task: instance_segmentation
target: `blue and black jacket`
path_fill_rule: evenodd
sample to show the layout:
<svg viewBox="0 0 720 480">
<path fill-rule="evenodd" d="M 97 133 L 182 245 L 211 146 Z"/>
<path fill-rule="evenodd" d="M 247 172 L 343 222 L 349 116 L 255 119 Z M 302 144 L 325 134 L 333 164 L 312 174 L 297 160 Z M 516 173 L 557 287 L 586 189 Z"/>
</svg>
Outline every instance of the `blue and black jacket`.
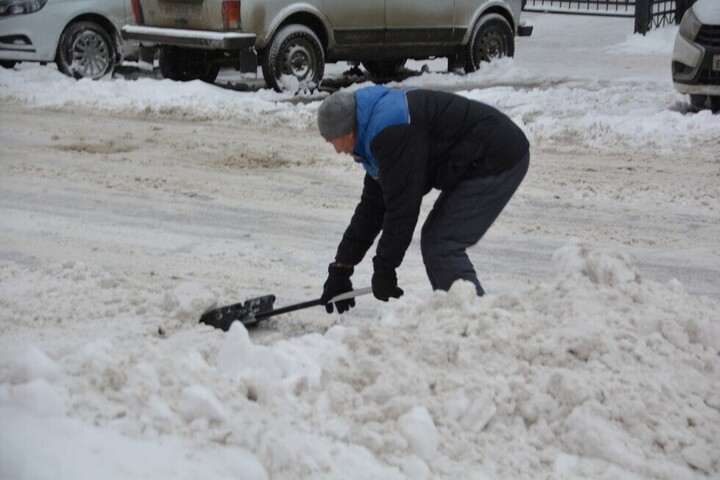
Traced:
<svg viewBox="0 0 720 480">
<path fill-rule="evenodd" d="M 367 172 L 360 201 L 338 248 L 335 261 L 357 266 L 382 230 L 374 262 L 388 268 L 396 268 L 401 264 L 418 220 L 422 198 L 433 188 L 450 192 L 461 180 L 496 175 L 518 164 L 528 152 L 529 143 L 522 131 L 507 116 L 490 106 L 451 93 L 419 89 L 394 91 L 378 85 L 355 91 L 357 118 L 357 135 L 354 153 L 356 160 L 362 163 Z"/>
</svg>

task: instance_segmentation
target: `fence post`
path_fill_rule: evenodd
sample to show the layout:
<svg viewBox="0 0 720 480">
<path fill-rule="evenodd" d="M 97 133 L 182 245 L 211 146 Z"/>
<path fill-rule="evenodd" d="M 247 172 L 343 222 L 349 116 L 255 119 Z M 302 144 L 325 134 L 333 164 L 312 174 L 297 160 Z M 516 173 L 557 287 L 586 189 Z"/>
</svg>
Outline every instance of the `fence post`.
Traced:
<svg viewBox="0 0 720 480">
<path fill-rule="evenodd" d="M 653 0 L 636 0 L 635 5 L 635 21 L 634 32 L 644 35 L 648 32 L 650 25 L 650 17 Z"/>
<path fill-rule="evenodd" d="M 675 0 L 676 7 L 675 16 L 675 23 L 679 25 L 685 12 L 694 4 L 696 0 Z"/>
</svg>

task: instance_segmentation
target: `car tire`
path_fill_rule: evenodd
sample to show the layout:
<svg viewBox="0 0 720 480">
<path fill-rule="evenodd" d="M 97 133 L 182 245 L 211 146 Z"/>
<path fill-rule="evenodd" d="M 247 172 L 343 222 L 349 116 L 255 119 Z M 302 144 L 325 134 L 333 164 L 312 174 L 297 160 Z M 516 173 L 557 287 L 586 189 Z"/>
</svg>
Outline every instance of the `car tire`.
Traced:
<svg viewBox="0 0 720 480">
<path fill-rule="evenodd" d="M 707 108 L 707 95 L 697 94 L 690 94 L 690 102 L 693 110 L 699 111 Z"/>
<path fill-rule="evenodd" d="M 374 77 L 389 78 L 399 75 L 406 63 L 406 58 L 401 60 L 389 61 L 363 61 L 362 64 L 369 73 Z"/>
<path fill-rule="evenodd" d="M 320 84 L 324 75 L 325 59 L 323 47 L 317 35 L 310 29 L 304 25 L 293 24 L 281 28 L 274 36 L 264 53 L 262 61 L 262 70 L 265 81 L 268 86 L 279 92 L 285 91 L 310 90 L 316 89 Z"/>
<path fill-rule="evenodd" d="M 98 79 L 113 72 L 116 61 L 116 50 L 112 35 L 99 24 L 89 21 L 78 21 L 67 26 L 60 37 L 56 59 L 56 63 L 60 71 L 77 79 L 83 78 Z"/>
<path fill-rule="evenodd" d="M 7 60 L 9 61 L 0 61 L 0 65 L 2 68 L 9 69 L 13 69 L 17 62 Z"/>
<path fill-rule="evenodd" d="M 497 58 L 510 57 L 514 56 L 514 36 L 512 28 L 507 20 L 502 16 L 498 14 L 488 14 L 481 17 L 475 25 L 466 48 L 465 57 L 466 58 L 465 69 L 467 73 L 473 72 L 479 70 L 481 62 L 488 62 Z"/>
<path fill-rule="evenodd" d="M 709 96 L 709 104 L 712 111 L 714 113 L 720 112 L 720 96 Z"/>
<path fill-rule="evenodd" d="M 220 69 L 219 65 L 210 63 L 204 54 L 175 47 L 163 47 L 159 49 L 158 56 L 159 68 L 164 78 L 176 81 L 183 81 L 200 80 L 209 83 L 213 83 L 216 79 Z"/>
</svg>

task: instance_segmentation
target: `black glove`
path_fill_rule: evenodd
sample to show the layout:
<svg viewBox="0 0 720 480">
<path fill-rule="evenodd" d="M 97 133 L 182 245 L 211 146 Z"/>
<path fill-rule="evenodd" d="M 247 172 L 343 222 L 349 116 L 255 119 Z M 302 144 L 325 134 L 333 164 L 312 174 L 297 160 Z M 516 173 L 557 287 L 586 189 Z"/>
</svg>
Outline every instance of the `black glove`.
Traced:
<svg viewBox="0 0 720 480">
<path fill-rule="evenodd" d="M 325 283 L 321 300 L 325 305 L 327 313 L 333 313 L 333 304 L 328 302 L 334 297 L 340 294 L 352 291 L 353 287 L 350 278 L 354 272 L 353 266 L 339 266 L 335 263 L 330 263 L 328 270 L 328 277 Z M 352 298 L 345 300 L 339 301 L 334 304 L 339 314 L 341 314 L 355 306 L 355 300 Z"/>
<path fill-rule="evenodd" d="M 372 285 L 373 295 L 379 300 L 387 302 L 391 298 L 399 298 L 405 293 L 402 289 L 398 287 L 395 269 L 387 265 L 378 257 L 373 258 L 374 269 L 374 273 L 372 277 Z"/>
</svg>

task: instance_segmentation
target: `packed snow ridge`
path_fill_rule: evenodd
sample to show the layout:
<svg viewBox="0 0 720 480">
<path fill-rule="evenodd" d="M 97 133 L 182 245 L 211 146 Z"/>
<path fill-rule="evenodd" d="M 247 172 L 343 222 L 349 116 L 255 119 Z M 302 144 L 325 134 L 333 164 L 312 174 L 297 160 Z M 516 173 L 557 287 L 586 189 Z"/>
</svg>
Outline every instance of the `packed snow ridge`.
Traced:
<svg viewBox="0 0 720 480">
<path fill-rule="evenodd" d="M 265 345 L 256 343 L 237 321 L 227 334 L 202 326 L 163 338 L 148 333 L 160 319 L 169 317 L 189 326 L 197 321 L 178 298 L 207 302 L 208 292 L 190 283 L 165 293 L 89 265 L 73 263 L 30 269 L 15 267 L 2 269 L 3 334 L 28 321 L 50 336 L 64 325 L 98 321 L 143 324 L 145 333 L 117 344 L 107 338 L 67 341 L 43 352 L 32 343 L 17 345 L 11 361 L 3 369 L 4 384 L 0 388 L 3 473 L 8 478 L 84 477 L 88 470 L 77 458 L 89 458 L 97 475 L 114 478 L 141 475 L 162 459 L 173 459 L 157 472 L 189 478 L 200 469 L 217 478 L 339 478 L 351 471 L 354 478 L 533 478 L 539 471 L 558 478 L 636 478 L 689 479 L 718 474 L 720 421 L 718 301 L 686 294 L 677 280 L 664 284 L 645 280 L 625 256 L 573 241 L 553 254 L 555 276 L 519 292 L 477 298 L 471 285 L 460 282 L 447 293 L 437 292 L 426 298 L 408 295 L 376 321 L 342 325 Z M 199 451 L 202 466 L 174 459 L 171 449 L 176 442 L 191 442 Z M 43 313 L 17 299 L 19 294 L 46 299 Z M 69 438 L 84 438 L 73 456 L 67 456 Z"/>
</svg>

